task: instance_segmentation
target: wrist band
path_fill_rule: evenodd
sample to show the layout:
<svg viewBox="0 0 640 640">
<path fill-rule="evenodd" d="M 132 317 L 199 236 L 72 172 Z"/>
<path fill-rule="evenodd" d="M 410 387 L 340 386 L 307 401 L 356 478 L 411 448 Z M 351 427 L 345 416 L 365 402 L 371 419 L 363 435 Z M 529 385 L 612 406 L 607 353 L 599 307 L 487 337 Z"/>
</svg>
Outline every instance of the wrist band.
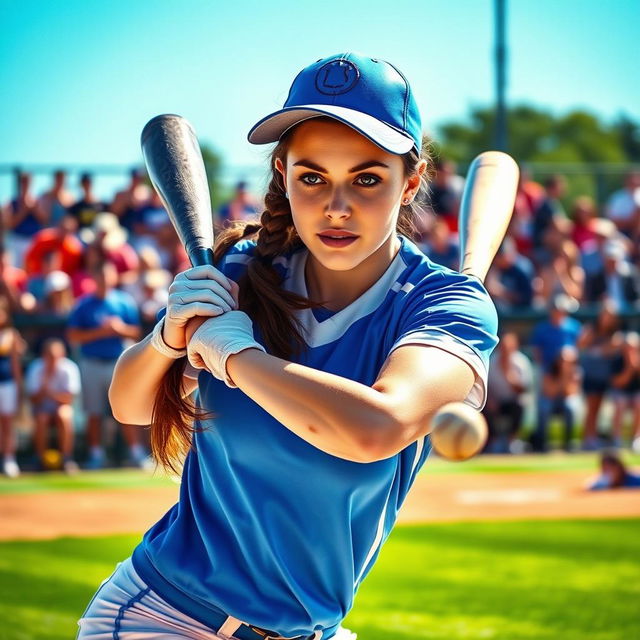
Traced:
<svg viewBox="0 0 640 640">
<path fill-rule="evenodd" d="M 182 349 L 175 349 L 166 344 L 162 336 L 162 333 L 164 325 L 164 318 L 162 318 L 154 327 L 150 335 L 150 343 L 152 347 L 160 353 L 171 359 L 177 359 L 186 356 L 187 352 L 186 348 Z"/>
</svg>

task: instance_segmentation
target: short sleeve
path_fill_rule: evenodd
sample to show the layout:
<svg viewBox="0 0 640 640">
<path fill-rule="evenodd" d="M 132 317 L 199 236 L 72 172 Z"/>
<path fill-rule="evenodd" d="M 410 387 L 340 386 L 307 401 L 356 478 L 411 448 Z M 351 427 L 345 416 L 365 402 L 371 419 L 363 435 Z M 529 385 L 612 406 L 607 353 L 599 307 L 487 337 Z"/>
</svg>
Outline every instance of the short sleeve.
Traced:
<svg viewBox="0 0 640 640">
<path fill-rule="evenodd" d="M 35 394 L 40 390 L 41 379 L 42 361 L 39 359 L 35 359 L 28 367 L 25 378 L 25 388 L 28 394 L 31 395 Z"/>
<path fill-rule="evenodd" d="M 139 310 L 132 296 L 131 296 L 125 292 L 120 292 L 123 294 L 123 298 L 124 306 L 123 304 L 124 314 L 123 321 L 130 325 L 140 325 L 140 317 Z"/>
<path fill-rule="evenodd" d="M 495 307 L 484 287 L 478 279 L 460 274 L 444 273 L 435 282 L 430 278 L 416 285 L 407 295 L 397 337 L 390 351 L 405 345 L 422 345 L 436 347 L 451 353 L 466 362 L 475 371 L 475 382 L 465 402 L 476 409 L 481 409 L 486 402 L 487 381 L 489 358 L 498 341 L 497 334 L 497 315 Z"/>
<path fill-rule="evenodd" d="M 222 257 L 216 265 L 219 270 L 230 279 L 238 282 L 246 271 L 248 263 L 253 259 L 256 244 L 255 241 L 244 239 L 233 245 Z"/>
<path fill-rule="evenodd" d="M 72 309 L 69 315 L 67 322 L 67 328 L 85 328 L 84 313 L 84 305 L 81 299 Z"/>
<path fill-rule="evenodd" d="M 76 396 L 81 391 L 81 379 L 79 369 L 76 363 L 69 359 L 64 360 L 64 368 L 67 379 L 67 387 L 66 391 Z"/>
</svg>

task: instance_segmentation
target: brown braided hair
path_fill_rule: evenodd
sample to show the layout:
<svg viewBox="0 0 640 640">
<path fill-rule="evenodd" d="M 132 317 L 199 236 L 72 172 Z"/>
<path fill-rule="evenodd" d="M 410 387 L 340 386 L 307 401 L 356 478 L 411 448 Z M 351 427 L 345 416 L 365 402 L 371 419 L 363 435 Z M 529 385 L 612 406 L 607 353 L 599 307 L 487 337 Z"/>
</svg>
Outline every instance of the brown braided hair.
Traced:
<svg viewBox="0 0 640 640">
<path fill-rule="evenodd" d="M 301 326 L 295 314 L 298 310 L 320 306 L 315 302 L 282 288 L 282 278 L 273 266 L 273 259 L 303 246 L 294 226 L 282 176 L 276 168 L 276 161 L 280 159 L 285 164 L 293 129 L 284 135 L 271 154 L 271 179 L 264 199 L 265 207 L 259 222 L 236 222 L 217 236 L 214 251 L 216 265 L 231 247 L 241 240 L 247 238 L 256 240 L 254 259 L 249 262 L 246 272 L 239 282 L 239 308 L 250 316 L 259 329 L 267 352 L 283 359 L 289 359 L 303 349 L 304 343 Z M 193 404 L 189 398 L 183 398 L 183 377 L 187 361 L 186 357 L 176 360 L 165 374 L 157 391 L 152 413 L 151 434 L 151 445 L 153 456 L 166 470 L 179 473 L 185 456 L 191 446 L 193 433 L 203 429 L 192 426 L 194 421 L 210 418 L 215 414 Z M 413 221 L 426 200 L 427 180 L 423 175 L 418 194 L 412 203 L 401 206 L 397 224 L 397 232 L 411 239 L 416 235 L 416 227 Z M 406 176 L 414 175 L 419 160 L 430 158 L 426 141 L 420 155 L 414 150 L 402 156 Z"/>
</svg>

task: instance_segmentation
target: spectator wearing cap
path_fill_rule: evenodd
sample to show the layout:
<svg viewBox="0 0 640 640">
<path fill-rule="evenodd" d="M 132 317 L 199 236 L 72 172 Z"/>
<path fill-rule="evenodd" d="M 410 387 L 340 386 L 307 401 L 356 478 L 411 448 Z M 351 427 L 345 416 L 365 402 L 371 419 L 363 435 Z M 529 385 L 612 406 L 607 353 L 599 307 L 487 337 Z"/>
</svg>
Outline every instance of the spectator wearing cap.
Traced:
<svg viewBox="0 0 640 640">
<path fill-rule="evenodd" d="M 91 229 L 85 230 L 82 237 L 90 245 L 96 246 L 109 262 L 115 266 L 118 274 L 118 286 L 134 280 L 137 276 L 137 272 L 139 260 L 136 251 L 127 241 L 128 233 L 121 225 L 116 215 L 110 212 L 101 212 L 95 218 Z"/>
<path fill-rule="evenodd" d="M 52 263 L 53 268 L 46 273 L 38 277 L 30 283 L 31 290 L 37 294 L 37 302 L 34 311 L 43 321 L 33 337 L 31 346 L 36 353 L 41 353 L 43 345 L 48 339 L 55 338 L 63 341 L 68 350 L 69 346 L 66 336 L 66 322 L 74 304 L 71 279 L 65 272 L 56 268 L 55 262 Z M 55 259 L 56 254 L 50 254 Z"/>
<path fill-rule="evenodd" d="M 515 332 L 506 332 L 501 336 L 499 345 L 492 354 L 488 380 L 488 394 L 484 412 L 489 428 L 489 437 L 486 450 L 492 453 L 505 453 L 511 451 L 522 425 L 523 416 L 533 388 L 533 370 L 528 358 L 519 348 L 519 340 Z"/>
<path fill-rule="evenodd" d="M 133 168 L 130 172 L 130 180 L 128 186 L 121 191 L 117 192 L 110 206 L 110 211 L 113 212 L 118 219 L 121 226 L 128 231 L 132 231 L 134 224 L 139 217 L 139 213 L 147 204 L 151 196 L 151 190 L 144 182 L 144 174 L 139 168 Z"/>
<path fill-rule="evenodd" d="M 49 427 L 53 423 L 57 431 L 58 446 L 62 456 L 64 470 L 68 473 L 75 473 L 79 468 L 73 457 L 74 443 L 74 413 L 73 404 L 75 396 L 80 392 L 80 375 L 78 367 L 73 361 L 66 357 L 66 347 L 62 339 L 50 338 L 43 343 L 42 356 L 33 360 L 27 370 L 25 388 L 30 397 L 35 422 L 34 439 L 34 447 L 42 468 L 45 468 L 44 460 L 45 452 L 49 447 Z"/>
<path fill-rule="evenodd" d="M 68 274 L 61 270 L 55 270 L 45 276 L 44 285 L 44 299 L 40 310 L 44 313 L 65 318 L 71 311 L 74 305 L 74 298 L 72 290 L 71 280 Z"/>
<path fill-rule="evenodd" d="M 87 173 L 83 173 L 80 178 L 80 185 L 82 192 L 81 198 L 71 206 L 69 208 L 69 213 L 76 219 L 79 231 L 89 227 L 93 224 L 94 220 L 98 213 L 104 210 L 104 204 L 98 200 L 93 191 L 93 180 L 91 174 Z"/>
<path fill-rule="evenodd" d="M 47 215 L 38 205 L 36 198 L 31 192 L 32 176 L 28 173 L 21 173 L 18 177 L 18 196 L 7 205 L 8 215 L 5 222 L 8 235 L 7 247 L 12 251 L 14 265 L 21 268 L 24 266 L 24 256 L 36 233 L 48 225 Z"/>
<path fill-rule="evenodd" d="M 499 248 L 486 280 L 486 286 L 499 310 L 504 311 L 519 309 L 527 309 L 531 307 L 533 298 L 533 281 L 535 273 L 532 263 L 524 256 L 519 253 L 512 238 L 506 237 Z"/>
<path fill-rule="evenodd" d="M 595 322 L 585 325 L 580 334 L 577 345 L 580 352 L 580 362 L 583 373 L 582 384 L 586 407 L 584 422 L 583 445 L 584 450 L 597 450 L 600 445 L 598 438 L 598 421 L 604 398 L 611 388 L 611 382 L 616 354 L 620 351 L 623 336 L 620 327 L 621 323 L 617 306 L 611 300 L 604 300 Z"/>
<path fill-rule="evenodd" d="M 632 308 L 637 305 L 640 292 L 639 276 L 637 267 L 629 261 L 626 240 L 614 237 L 607 240 L 602 246 L 602 252 L 603 262 L 600 270 L 591 273 L 586 280 L 585 299 L 591 302 L 600 302 L 606 298 L 612 300 L 620 310 Z"/>
<path fill-rule="evenodd" d="M 575 347 L 581 331 L 581 323 L 569 315 L 577 310 L 578 306 L 575 300 L 562 293 L 553 297 L 550 303 L 548 319 L 543 320 L 534 326 L 530 340 L 536 362 L 540 365 L 543 372 L 548 371 L 556 361 L 562 349 L 566 346 Z"/>
<path fill-rule="evenodd" d="M 454 270 L 458 270 L 459 264 L 459 245 L 454 235 L 450 230 L 445 220 L 436 217 L 428 233 L 426 242 L 420 245 L 421 250 L 427 255 L 432 262 Z"/>
<path fill-rule="evenodd" d="M 570 452 L 574 428 L 580 405 L 581 372 L 578 362 L 578 353 L 576 347 L 569 345 L 564 345 L 557 356 L 543 374 L 538 398 L 536 427 L 531 437 L 531 443 L 535 452 L 546 452 L 548 448 L 548 424 L 551 417 L 555 414 L 561 415 L 564 423 L 564 449 Z"/>
<path fill-rule="evenodd" d="M 618 229 L 628 237 L 633 237 L 638 234 L 640 222 L 640 172 L 632 171 L 625 176 L 624 184 L 623 188 L 613 193 L 609 198 L 605 206 L 605 214 L 607 218 L 614 222 Z"/>
<path fill-rule="evenodd" d="M 87 427 L 87 438 L 89 449 L 88 468 L 99 468 L 104 466 L 106 458 L 101 435 L 102 419 L 110 414 L 108 391 L 117 359 L 124 350 L 128 342 L 138 340 L 141 332 L 138 308 L 130 295 L 115 288 L 118 280 L 117 270 L 111 262 L 103 261 L 92 266 L 91 272 L 96 284 L 95 293 L 87 295 L 78 300 L 70 315 L 68 323 L 68 337 L 72 344 L 79 346 L 83 404 L 88 418 Z M 141 443 L 141 431 L 138 426 L 122 425 L 132 462 L 140 466 L 147 466 L 147 455 Z"/>
<path fill-rule="evenodd" d="M 61 170 L 56 170 L 53 175 L 53 184 L 49 190 L 42 194 L 38 201 L 38 205 L 45 214 L 47 218 L 49 226 L 56 227 L 67 213 L 68 208 L 73 204 L 73 198 L 71 193 L 65 189 L 66 173 Z"/>
<path fill-rule="evenodd" d="M 221 206 L 218 211 L 217 219 L 217 224 L 220 228 L 226 226 L 236 221 L 241 221 L 255 218 L 258 214 L 258 202 L 247 189 L 247 185 L 245 181 L 239 181 L 236 186 L 234 195 L 232 199 Z"/>
</svg>

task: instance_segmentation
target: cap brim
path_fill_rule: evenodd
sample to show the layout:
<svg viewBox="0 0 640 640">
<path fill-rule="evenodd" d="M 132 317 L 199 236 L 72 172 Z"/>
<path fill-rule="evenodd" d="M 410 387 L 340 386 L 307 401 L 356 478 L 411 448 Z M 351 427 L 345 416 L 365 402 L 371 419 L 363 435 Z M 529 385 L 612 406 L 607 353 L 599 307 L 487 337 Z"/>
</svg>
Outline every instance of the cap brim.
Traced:
<svg viewBox="0 0 640 640">
<path fill-rule="evenodd" d="M 268 115 L 253 126 L 248 135 L 249 142 L 256 144 L 265 144 L 278 141 L 283 134 L 289 129 L 302 121 L 323 115 L 333 118 L 349 126 L 366 137 L 386 151 L 395 154 L 403 154 L 409 152 L 415 145 L 414 140 L 391 126 L 359 111 L 332 105 L 305 105 L 294 107 L 288 107 Z"/>
</svg>

